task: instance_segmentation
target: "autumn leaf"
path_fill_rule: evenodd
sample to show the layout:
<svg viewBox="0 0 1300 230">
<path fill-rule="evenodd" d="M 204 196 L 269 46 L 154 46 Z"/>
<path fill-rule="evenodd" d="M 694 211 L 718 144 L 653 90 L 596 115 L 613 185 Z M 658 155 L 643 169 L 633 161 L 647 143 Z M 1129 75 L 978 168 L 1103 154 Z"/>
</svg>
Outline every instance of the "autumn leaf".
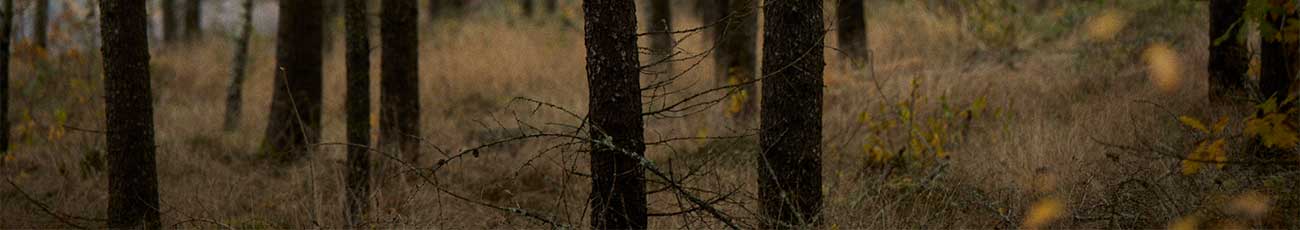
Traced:
<svg viewBox="0 0 1300 230">
<path fill-rule="evenodd" d="M 1179 116 L 1178 119 L 1184 125 L 1208 134 L 1210 131 L 1204 124 L 1197 119 L 1192 117 L 1186 116 Z"/>
<path fill-rule="evenodd" d="M 1201 167 L 1202 162 L 1204 158 L 1206 146 L 1209 144 L 1205 141 L 1199 141 L 1194 149 L 1185 159 L 1181 161 L 1181 171 L 1183 175 L 1192 175 L 1198 173 Z"/>
<path fill-rule="evenodd" d="M 1285 148 L 1291 148 L 1296 146 L 1297 142 L 1300 142 L 1300 138 L 1295 129 L 1285 123 L 1287 115 L 1283 114 L 1274 113 L 1269 114 L 1262 118 L 1253 118 L 1248 120 L 1244 131 L 1248 136 L 1259 137 L 1266 147 Z"/>
<path fill-rule="evenodd" d="M 1211 129 L 1212 133 L 1220 133 L 1225 129 L 1227 125 L 1229 120 L 1225 117 L 1221 117 L 1212 127 Z"/>
</svg>

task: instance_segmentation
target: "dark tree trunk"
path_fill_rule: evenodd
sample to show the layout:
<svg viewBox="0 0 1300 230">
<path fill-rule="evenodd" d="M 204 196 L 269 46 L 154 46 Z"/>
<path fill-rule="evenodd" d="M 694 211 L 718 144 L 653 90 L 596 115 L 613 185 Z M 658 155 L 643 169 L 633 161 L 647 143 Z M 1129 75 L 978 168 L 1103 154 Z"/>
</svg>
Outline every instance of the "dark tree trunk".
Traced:
<svg viewBox="0 0 1300 230">
<path fill-rule="evenodd" d="M 241 26 L 242 30 L 242 34 L 238 37 L 234 54 L 231 73 L 232 75 L 230 83 L 227 90 L 228 94 L 225 117 L 224 130 L 228 132 L 234 131 L 238 127 L 242 106 L 242 85 L 245 79 L 249 48 L 253 31 L 252 20 L 253 0 L 244 0 L 243 6 L 244 10 L 242 17 L 243 21 Z"/>
<path fill-rule="evenodd" d="M 148 25 L 145 0 L 101 1 L 101 7 L 104 11 L 101 24 L 106 110 L 107 151 L 109 170 L 109 181 L 108 228 L 134 228 L 159 229 L 159 198 L 156 168 L 153 116 L 149 69 L 149 50 L 147 34 Z"/>
<path fill-rule="evenodd" d="M 164 41 L 175 41 L 177 38 L 179 33 L 178 28 L 177 17 L 176 0 L 161 0 L 160 4 L 161 4 L 160 8 L 162 12 L 162 33 Z"/>
<path fill-rule="evenodd" d="M 193 40 L 199 38 L 202 32 L 201 23 L 202 15 L 201 10 L 202 0 L 189 0 L 187 5 L 184 23 L 185 23 L 185 35 L 186 39 Z"/>
<path fill-rule="evenodd" d="M 657 74 L 671 74 L 672 70 L 672 63 L 667 61 L 674 49 L 672 31 L 671 9 L 670 0 L 646 0 L 649 4 L 649 15 L 648 32 L 650 32 L 651 48 L 651 57 L 649 62 L 659 64 L 651 70 Z"/>
<path fill-rule="evenodd" d="M 715 58 L 718 70 L 717 75 L 721 84 L 740 84 L 754 80 L 757 73 L 757 57 L 758 5 L 758 0 L 721 0 L 718 9 L 724 23 L 719 25 L 722 30 L 717 32 L 718 39 L 716 45 L 718 51 Z M 757 110 L 757 84 L 747 84 L 738 87 L 732 96 L 733 104 L 726 107 L 726 115 L 732 117 L 738 124 L 745 124 L 753 120 L 753 115 Z"/>
<path fill-rule="evenodd" d="M 553 15 L 558 13 L 558 0 L 544 0 L 544 8 L 547 14 Z"/>
<path fill-rule="evenodd" d="M 517 0 L 520 1 L 524 16 L 526 17 L 530 17 L 534 15 L 535 8 L 533 0 Z"/>
<path fill-rule="evenodd" d="M 33 34 L 36 46 L 43 48 L 47 46 L 48 35 L 49 5 L 50 0 L 35 0 L 35 16 L 33 28 Z"/>
<path fill-rule="evenodd" d="M 761 154 L 758 161 L 759 195 L 764 229 L 783 228 L 789 226 L 818 228 L 821 223 L 822 195 L 821 149 L 822 131 L 821 127 L 824 67 L 822 1 L 771 1 L 763 8 L 765 24 L 763 54 L 763 71 L 766 77 L 762 84 L 762 107 L 760 135 Z"/>
<path fill-rule="evenodd" d="M 589 86 L 589 117 L 591 124 L 589 131 L 592 140 L 590 162 L 592 177 L 592 187 L 589 199 L 591 207 L 591 224 L 594 229 L 643 229 L 647 227 L 647 215 L 644 170 L 639 161 L 644 151 L 643 123 L 639 81 L 635 3 L 629 0 L 584 0 L 582 4 L 585 21 L 585 35 L 587 70 Z"/>
<path fill-rule="evenodd" d="M 1263 97 L 1271 97 L 1284 98 L 1289 96 L 1289 90 L 1298 72 L 1297 65 L 1297 58 L 1300 58 L 1300 42 L 1295 41 L 1300 35 L 1300 31 L 1293 29 L 1283 29 L 1278 31 L 1282 36 L 1271 38 L 1262 38 L 1261 51 L 1261 65 L 1260 88 Z M 1295 9 L 1285 9 L 1285 15 L 1277 14 L 1269 14 L 1268 21 L 1277 28 L 1285 28 L 1292 27 L 1282 20 L 1294 20 L 1297 15 Z M 1283 7 L 1282 0 L 1271 0 L 1275 7 Z"/>
<path fill-rule="evenodd" d="M 347 74 L 346 78 L 347 86 L 345 105 L 347 124 L 346 136 L 348 141 L 352 146 L 348 148 L 347 157 L 348 170 L 347 174 L 346 217 L 349 227 L 357 228 L 363 223 L 369 207 L 370 187 L 370 161 L 367 147 L 360 147 L 370 145 L 370 69 L 370 47 L 366 0 L 346 0 L 345 11 L 346 50 Z"/>
<path fill-rule="evenodd" d="M 1 16 L 4 24 L 0 26 L 0 159 L 9 152 L 9 138 L 10 124 L 8 120 L 9 102 L 9 79 L 10 65 L 9 67 L 11 40 L 11 34 L 14 23 L 13 18 L 14 11 L 13 0 L 4 0 L 3 5 L 3 9 L 0 9 L 0 18 Z"/>
<path fill-rule="evenodd" d="M 279 15 L 276 76 L 267 128 L 261 149 L 268 156 L 282 163 L 289 163 L 305 157 L 311 149 L 311 145 L 319 139 L 320 127 L 322 83 L 322 6 L 320 0 L 280 0 Z"/>
<path fill-rule="evenodd" d="M 420 135 L 419 131 L 420 117 L 418 66 L 418 47 L 417 22 L 418 12 L 415 0 L 382 0 L 381 42 L 380 117 L 380 137 L 379 144 L 386 150 L 399 153 L 403 160 L 413 163 L 419 162 L 419 151 Z"/>
<path fill-rule="evenodd" d="M 1212 42 L 1221 37 L 1226 37 L 1218 44 L 1211 43 L 1210 48 L 1209 62 L 1207 66 L 1209 74 L 1210 99 L 1214 101 L 1226 101 L 1232 97 L 1241 96 L 1240 92 L 1244 92 L 1244 85 L 1250 57 L 1245 45 L 1236 29 L 1240 29 L 1243 25 L 1234 26 L 1242 16 L 1245 0 L 1210 0 L 1210 25 L 1209 38 Z"/>
<path fill-rule="evenodd" d="M 864 15 L 864 0 L 839 0 L 836 10 L 838 20 L 836 23 L 837 27 L 836 31 L 839 42 L 839 47 L 848 58 L 850 66 L 855 68 L 870 63 L 868 51 L 868 44 L 866 27 L 866 23 Z"/>
</svg>

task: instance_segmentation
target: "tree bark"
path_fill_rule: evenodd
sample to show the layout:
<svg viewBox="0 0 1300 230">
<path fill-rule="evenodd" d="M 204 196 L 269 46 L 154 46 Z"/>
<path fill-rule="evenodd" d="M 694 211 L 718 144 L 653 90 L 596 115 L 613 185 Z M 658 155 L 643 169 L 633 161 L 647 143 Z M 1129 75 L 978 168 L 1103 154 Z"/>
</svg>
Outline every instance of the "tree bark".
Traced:
<svg viewBox="0 0 1300 230">
<path fill-rule="evenodd" d="M 175 41 L 178 37 L 178 26 L 177 22 L 178 18 L 175 0 L 161 0 L 160 5 L 161 3 L 160 9 L 162 12 L 162 30 L 163 40 L 168 42 Z"/>
<path fill-rule="evenodd" d="M 762 99 L 760 138 L 761 155 L 758 160 L 759 190 L 763 228 L 818 228 L 822 224 L 821 130 L 824 67 L 822 1 L 773 1 L 764 6 L 764 22 L 763 71 L 766 77 L 762 84 Z"/>
<path fill-rule="evenodd" d="M 49 4 L 50 0 L 35 0 L 35 16 L 33 28 L 33 34 L 36 46 L 42 48 L 47 47 L 48 37 Z"/>
<path fill-rule="evenodd" d="M 106 109 L 107 150 L 109 170 L 108 228 L 136 228 L 159 229 L 159 198 L 156 168 L 154 131 L 149 69 L 149 48 L 147 40 L 147 21 L 145 0 L 100 1 L 103 12 L 101 27 Z"/>
<path fill-rule="evenodd" d="M 277 47 L 277 66 L 269 118 L 264 140 L 261 149 L 265 154 L 281 163 L 290 163 L 307 156 L 311 149 L 311 145 L 318 141 L 321 128 L 320 124 L 322 84 L 321 66 L 322 62 L 322 6 L 320 0 L 281 0 Z"/>
<path fill-rule="evenodd" d="M 14 11 L 13 0 L 3 0 L 3 9 L 0 9 L 0 18 L 1 16 L 4 24 L 0 26 L 0 159 L 7 155 L 10 149 L 9 141 L 10 135 L 10 124 L 8 119 L 9 103 L 9 89 L 10 67 L 9 63 L 11 54 L 10 50 L 11 46 L 11 34 L 14 23 L 13 18 Z"/>
<path fill-rule="evenodd" d="M 836 10 L 838 20 L 836 23 L 837 27 L 836 31 L 839 42 L 839 47 L 848 58 L 850 66 L 857 68 L 869 63 L 868 44 L 863 0 L 839 0 Z"/>
<path fill-rule="evenodd" d="M 381 39 L 381 74 L 380 85 L 381 89 L 380 102 L 380 146 L 386 150 L 394 150 L 406 161 L 413 163 L 419 162 L 420 124 L 420 107 L 419 98 L 417 21 L 418 13 L 415 0 L 382 0 Z"/>
<path fill-rule="evenodd" d="M 241 26 L 242 30 L 242 34 L 238 37 L 234 54 L 231 73 L 232 77 L 227 90 L 228 94 L 226 108 L 224 127 L 225 132 L 232 132 L 238 127 L 242 106 L 242 85 L 246 77 L 246 67 L 247 69 L 249 47 L 253 31 L 252 20 L 253 0 L 244 0 L 243 6 L 244 10 L 242 17 L 243 21 Z"/>
<path fill-rule="evenodd" d="M 1300 35 L 1300 31 L 1293 29 L 1279 29 L 1280 36 L 1261 38 L 1261 70 L 1260 83 L 1261 97 L 1276 97 L 1280 100 L 1290 95 L 1289 90 L 1299 72 L 1297 68 L 1297 58 L 1300 58 L 1300 43 L 1296 42 Z M 1286 9 L 1284 14 L 1268 14 L 1268 22 L 1278 28 L 1287 28 L 1288 26 L 1284 20 L 1294 20 L 1298 15 L 1295 9 Z M 1285 7 L 1282 0 L 1270 0 L 1274 7 Z"/>
<path fill-rule="evenodd" d="M 1245 6 L 1245 0 L 1210 0 L 1210 25 L 1209 38 L 1211 42 L 1209 50 L 1210 52 L 1208 64 L 1210 99 L 1214 101 L 1226 101 L 1233 97 L 1239 96 L 1244 90 L 1244 85 L 1249 65 L 1249 53 L 1237 30 L 1245 26 L 1240 20 Z M 1221 37 L 1225 37 L 1218 45 L 1212 42 Z"/>
<path fill-rule="evenodd" d="M 185 34 L 186 39 L 191 40 L 197 39 L 201 36 L 202 30 L 201 25 L 202 15 L 201 10 L 202 0 L 189 0 L 187 5 L 185 18 L 184 22 Z"/>
<path fill-rule="evenodd" d="M 643 229 L 647 227 L 644 168 L 638 162 L 644 151 L 644 132 L 639 81 L 635 4 L 629 0 L 584 0 L 582 4 L 585 21 L 586 66 L 589 85 L 589 118 L 592 124 L 588 132 L 592 138 L 590 164 L 592 175 L 592 188 L 589 200 L 591 207 L 591 226 L 595 229 Z"/>
<path fill-rule="evenodd" d="M 345 106 L 347 117 L 347 140 L 351 145 L 347 152 L 347 190 L 345 212 L 348 226 L 352 228 L 359 228 L 366 218 L 369 208 L 370 186 L 370 161 L 367 147 L 361 147 L 370 145 L 370 47 L 366 0 L 346 0 L 345 11 L 346 54 L 347 88 Z"/>
<path fill-rule="evenodd" d="M 670 0 L 646 0 L 649 4 L 649 15 L 648 32 L 652 34 L 650 35 L 651 45 L 651 63 L 659 63 L 652 70 L 655 74 L 668 75 L 672 75 L 672 63 L 665 60 L 674 52 L 674 40 L 672 34 L 672 18 Z"/>
<path fill-rule="evenodd" d="M 533 0 L 517 0 L 520 1 L 520 2 L 523 13 L 525 17 L 532 17 L 534 14 L 535 8 Z"/>
<path fill-rule="evenodd" d="M 718 51 L 715 58 L 719 83 L 730 85 L 753 81 L 757 74 L 757 53 L 758 10 L 759 4 L 758 0 L 720 0 L 717 15 L 726 22 L 719 25 L 721 30 L 716 31 L 718 38 L 716 45 Z M 726 107 L 726 115 L 733 118 L 736 123 L 745 124 L 751 122 L 757 109 L 757 84 L 746 84 L 738 87 L 732 96 L 733 104 Z"/>
</svg>

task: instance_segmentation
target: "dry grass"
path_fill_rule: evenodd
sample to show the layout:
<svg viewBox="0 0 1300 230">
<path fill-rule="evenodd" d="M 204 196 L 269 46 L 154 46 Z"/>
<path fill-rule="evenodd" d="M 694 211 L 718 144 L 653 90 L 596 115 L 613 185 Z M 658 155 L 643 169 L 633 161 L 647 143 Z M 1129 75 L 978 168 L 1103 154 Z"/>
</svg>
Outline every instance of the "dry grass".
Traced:
<svg viewBox="0 0 1300 230">
<path fill-rule="evenodd" d="M 1214 186 L 1207 183 L 1241 176 L 1168 177 L 1177 174 L 1177 160 L 1118 154 L 1097 141 L 1129 144 L 1148 138 L 1175 146 L 1186 145 L 1185 132 L 1165 112 L 1203 116 L 1230 114 L 1235 109 L 1204 104 L 1206 40 L 1204 3 L 1175 3 L 1191 13 L 1120 5 L 1080 5 L 1078 12 L 1045 13 L 1089 17 L 1100 8 L 1118 7 L 1133 20 L 1114 40 L 1100 41 L 1090 37 L 1085 25 L 1063 23 L 1057 37 L 1027 36 L 1015 38 L 1011 49 L 998 48 L 966 28 L 972 23 L 932 13 L 915 3 L 885 3 L 868 11 L 874 72 L 845 68 L 841 57 L 828 47 L 825 108 L 826 222 L 845 228 L 1017 228 L 1035 200 L 1055 196 L 1065 202 L 1065 217 L 1050 226 L 1069 228 L 1131 227 L 1158 228 L 1179 217 L 1218 209 L 1216 200 L 1256 188 L 1244 183 Z M 260 162 L 252 151 L 260 140 L 269 102 L 274 51 L 273 39 L 264 35 L 255 38 L 250 78 L 245 87 L 244 115 L 238 132 L 223 133 L 221 127 L 231 50 L 229 41 L 215 38 L 156 50 L 153 57 L 158 157 L 164 223 L 206 226 L 194 219 L 210 220 L 236 227 L 308 228 L 342 226 L 343 150 L 335 146 L 322 146 L 320 153 L 301 165 L 279 169 Z M 510 100 L 515 97 L 537 98 L 581 113 L 586 111 L 584 51 L 581 28 L 554 21 L 506 21 L 499 15 L 470 15 L 470 19 L 443 21 L 422 33 L 421 82 L 425 151 L 436 159 L 444 158 L 435 148 L 453 151 L 472 147 L 496 137 L 491 131 L 518 126 L 516 117 L 535 124 L 579 122 L 551 109 L 532 114 L 533 105 Z M 92 169 L 105 144 L 98 133 L 57 128 L 58 113 L 67 113 L 67 125 L 93 130 L 103 124 L 96 58 L 41 57 L 19 48 L 15 62 L 16 108 L 10 114 L 20 127 L 12 160 L 4 160 L 0 172 L 38 202 L 69 216 L 98 218 L 106 215 L 105 173 Z M 542 212 L 563 223 L 585 226 L 587 179 L 573 173 L 586 171 L 586 157 L 575 147 L 538 155 L 557 140 L 542 140 L 488 150 L 481 156 L 452 162 L 436 176 L 442 187 L 484 202 Z M 869 164 L 861 148 L 866 134 L 856 120 L 859 114 L 907 97 L 912 80 L 921 80 L 918 96 L 965 106 L 984 96 L 997 115 L 976 120 L 968 136 L 947 146 L 953 158 L 933 165 L 889 171 Z M 755 211 L 752 139 L 724 141 L 689 141 L 649 148 L 648 157 L 680 174 L 691 166 L 706 165 L 706 170 L 687 184 L 703 196 L 738 189 L 721 208 L 742 222 L 751 222 Z M 545 228 L 531 219 L 458 200 L 421 184 L 401 198 L 392 191 L 378 191 L 373 221 L 382 226 L 465 228 Z M 716 108 L 684 119 L 648 119 L 647 139 L 754 132 L 751 128 L 731 126 Z M 344 141 L 342 39 L 336 39 L 325 66 L 324 144 Z M 0 187 L 0 228 L 65 227 L 8 185 Z M 1170 43 L 1182 74 L 1171 90 L 1161 91 L 1148 78 L 1140 54 L 1148 44 Z M 684 216 L 651 218 L 652 228 L 722 227 L 700 212 Z M 695 92 L 713 86 L 711 60 L 705 60 L 672 87 Z M 666 192 L 650 195 L 652 212 L 676 211 L 684 201 Z M 694 34 L 681 45 L 689 54 L 709 50 L 703 34 Z M 916 106 L 919 113 L 942 114 L 937 102 Z M 1126 185 L 1133 180 L 1148 182 L 1158 189 L 1132 190 Z M 677 27 L 700 25 L 693 17 L 678 16 Z M 37 69 L 33 60 L 52 60 L 47 70 Z M 98 227 L 96 220 L 71 220 Z M 581 15 L 571 5 L 565 15 Z"/>
</svg>

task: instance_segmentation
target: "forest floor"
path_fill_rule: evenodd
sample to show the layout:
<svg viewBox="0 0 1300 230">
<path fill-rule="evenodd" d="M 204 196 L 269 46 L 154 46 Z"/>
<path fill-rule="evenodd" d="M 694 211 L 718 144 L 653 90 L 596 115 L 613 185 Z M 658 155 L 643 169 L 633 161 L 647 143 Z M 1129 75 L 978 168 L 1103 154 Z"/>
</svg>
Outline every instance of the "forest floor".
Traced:
<svg viewBox="0 0 1300 230">
<path fill-rule="evenodd" d="M 1229 130 L 1239 129 L 1249 106 L 1223 106 L 1206 103 L 1207 15 L 1204 1 L 1136 1 L 1071 3 L 1037 12 L 967 11 L 984 16 L 953 17 L 909 1 L 875 1 L 882 5 L 868 8 L 871 68 L 849 68 L 832 35 L 827 38 L 824 113 L 824 218 L 831 228 L 1007 228 L 1041 226 L 1060 228 L 1159 228 L 1188 221 L 1213 226 L 1295 227 L 1298 215 L 1297 174 L 1259 174 L 1242 165 L 1183 176 L 1179 159 L 1161 152 L 1189 153 L 1196 138 L 1176 117 L 1230 118 Z M 338 145 L 322 144 L 316 156 L 287 168 L 268 164 L 255 153 L 265 128 L 275 54 L 272 34 L 256 35 L 239 128 L 228 133 L 221 130 L 233 44 L 219 36 L 188 43 L 154 47 L 152 66 L 163 221 L 169 226 L 257 228 L 341 228 L 344 151 Z M 581 122 L 559 110 L 517 98 L 530 98 L 584 115 L 586 108 L 585 54 L 578 5 L 567 4 L 563 15 L 519 20 L 488 14 L 439 21 L 421 33 L 420 85 L 425 161 L 412 166 L 427 168 L 464 150 L 514 135 L 529 125 L 560 132 Z M 19 42 L 13 65 L 15 147 L 0 162 L 0 224 L 0 228 L 103 227 L 108 190 L 103 161 L 103 111 L 97 52 L 71 48 L 49 53 Z M 405 186 L 377 189 L 371 220 L 377 226 L 457 228 L 547 228 L 536 219 L 482 205 L 526 209 L 558 224 L 585 227 L 588 184 L 585 152 L 565 139 L 535 139 L 490 148 L 445 163 L 431 182 L 411 181 Z M 721 98 L 718 104 L 684 117 L 652 117 L 647 119 L 647 142 L 666 141 L 648 148 L 647 157 L 676 176 L 681 174 L 688 191 L 709 201 L 743 226 L 753 226 L 756 214 L 755 121 L 735 122 L 723 115 L 735 98 Z M 322 143 L 344 142 L 342 38 L 334 38 L 326 56 Z M 660 92 L 679 92 L 647 100 L 647 111 L 715 86 L 710 55 L 673 64 L 686 74 Z M 721 228 L 720 223 L 704 212 L 651 217 L 652 228 Z M 652 213 L 670 213 L 693 207 L 673 190 L 649 194 Z M 686 57 L 710 50 L 705 33 L 688 33 L 679 38 Z M 687 29 L 701 23 L 694 16 L 677 15 L 676 26 Z M 1229 142 L 1230 157 L 1246 143 Z M 662 190 L 663 182 L 648 183 L 648 191 Z M 379 60 L 371 68 L 378 77 Z"/>
</svg>

